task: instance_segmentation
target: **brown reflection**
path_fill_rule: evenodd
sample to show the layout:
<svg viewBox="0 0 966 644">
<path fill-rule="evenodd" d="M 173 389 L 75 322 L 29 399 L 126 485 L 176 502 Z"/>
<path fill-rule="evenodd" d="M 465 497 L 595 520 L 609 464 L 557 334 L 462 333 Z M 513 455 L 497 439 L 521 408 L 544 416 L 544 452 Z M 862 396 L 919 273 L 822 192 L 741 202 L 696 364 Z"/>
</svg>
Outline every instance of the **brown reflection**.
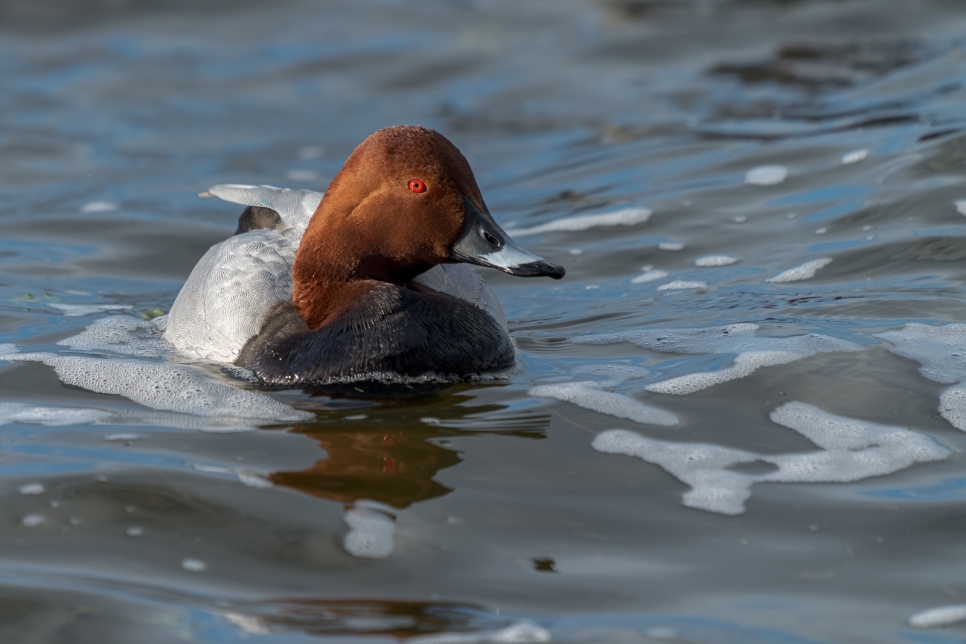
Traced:
<svg viewBox="0 0 966 644">
<path fill-rule="evenodd" d="M 312 635 L 344 635 L 394 637 L 398 639 L 443 632 L 476 630 L 499 625 L 500 620 L 477 606 L 447 602 L 387 601 L 364 599 L 308 599 L 264 602 L 252 606 L 236 604 L 232 608 L 253 616 L 273 630 L 290 630 Z"/>
<path fill-rule="evenodd" d="M 550 419 L 543 411 L 510 412 L 506 405 L 487 402 L 488 389 L 475 386 L 472 399 L 463 394 L 469 386 L 450 386 L 445 394 L 429 394 L 374 400 L 370 397 L 368 407 L 346 407 L 344 396 L 318 395 L 316 399 L 328 398 L 317 408 L 328 412 L 330 420 L 292 427 L 291 431 L 306 435 L 317 441 L 329 456 L 305 470 L 294 472 L 278 472 L 268 477 L 276 484 L 349 506 L 361 499 L 369 499 L 402 509 L 420 501 L 444 496 L 453 490 L 433 479 L 439 471 L 454 466 L 462 460 L 458 453 L 446 446 L 446 439 L 455 436 L 495 434 L 534 439 L 543 438 Z"/>
<path fill-rule="evenodd" d="M 278 472 L 269 477 L 276 484 L 292 488 L 308 494 L 349 505 L 360 499 L 372 499 L 401 509 L 422 500 L 443 496 L 452 490 L 432 479 L 439 471 L 461 462 L 457 453 L 428 441 L 453 433 L 425 425 L 402 428 L 386 426 L 380 423 L 366 425 L 359 421 L 347 421 L 343 426 L 308 425 L 295 427 L 292 431 L 305 434 L 318 442 L 329 456 L 308 469 L 297 472 Z"/>
</svg>

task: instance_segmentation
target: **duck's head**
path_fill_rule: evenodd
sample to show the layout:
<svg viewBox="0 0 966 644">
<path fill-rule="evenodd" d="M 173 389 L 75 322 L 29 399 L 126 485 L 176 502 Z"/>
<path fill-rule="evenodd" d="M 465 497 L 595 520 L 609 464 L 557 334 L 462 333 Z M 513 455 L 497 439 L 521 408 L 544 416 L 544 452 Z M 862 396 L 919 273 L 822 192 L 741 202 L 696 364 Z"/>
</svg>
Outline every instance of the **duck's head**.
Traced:
<svg viewBox="0 0 966 644">
<path fill-rule="evenodd" d="M 467 160 L 447 138 L 433 130 L 415 126 L 395 126 L 375 132 L 355 149 L 329 187 L 306 232 L 296 258 L 295 283 L 325 273 L 338 279 L 373 279 L 403 284 L 436 264 L 462 262 L 491 267 L 519 277 L 546 276 L 558 279 L 564 276 L 565 269 L 521 248 L 509 238 L 489 213 Z M 347 273 L 337 277 L 329 270 L 321 271 L 320 261 L 339 264 Z"/>
</svg>

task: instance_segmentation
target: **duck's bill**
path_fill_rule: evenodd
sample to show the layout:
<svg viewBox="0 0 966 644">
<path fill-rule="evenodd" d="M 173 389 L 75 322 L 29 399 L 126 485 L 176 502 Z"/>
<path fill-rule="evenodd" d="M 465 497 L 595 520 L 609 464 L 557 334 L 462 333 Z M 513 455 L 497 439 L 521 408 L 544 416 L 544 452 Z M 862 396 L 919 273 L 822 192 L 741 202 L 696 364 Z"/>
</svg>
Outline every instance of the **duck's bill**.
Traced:
<svg viewBox="0 0 966 644">
<path fill-rule="evenodd" d="M 524 277 L 549 276 L 554 279 L 561 279 L 565 274 L 564 267 L 549 262 L 517 245 L 496 223 L 485 209 L 481 210 L 464 196 L 465 220 L 463 231 L 451 248 L 451 260 L 455 262 L 465 262 L 498 269 L 512 275 Z"/>
</svg>

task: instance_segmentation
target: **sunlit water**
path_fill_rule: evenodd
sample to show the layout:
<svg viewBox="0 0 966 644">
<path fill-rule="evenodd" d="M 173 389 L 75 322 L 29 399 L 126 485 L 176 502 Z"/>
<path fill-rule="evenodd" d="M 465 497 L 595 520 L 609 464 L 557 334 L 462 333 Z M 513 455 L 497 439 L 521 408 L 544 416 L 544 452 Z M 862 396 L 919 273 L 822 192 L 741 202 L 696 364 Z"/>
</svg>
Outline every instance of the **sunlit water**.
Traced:
<svg viewBox="0 0 966 644">
<path fill-rule="evenodd" d="M 0 640 L 14 642 L 311 642 L 327 638 L 407 639 L 424 644 L 495 642 L 959 642 L 966 639 L 966 477 L 961 473 L 966 442 L 966 218 L 966 20 L 959 0 L 842 2 L 829 0 L 365 1 L 326 3 L 53 2 L 0 4 L 0 218 L 0 494 Z M 322 190 L 354 146 L 375 129 L 400 122 L 433 126 L 451 138 L 471 161 L 491 212 L 522 244 L 569 269 L 562 283 L 483 273 L 503 302 L 524 369 L 504 383 L 454 386 L 391 398 L 259 391 L 212 365 L 180 359 L 165 348 L 159 329 L 181 285 L 206 248 L 232 233 L 241 207 L 195 196 L 216 183 L 268 184 Z"/>
</svg>

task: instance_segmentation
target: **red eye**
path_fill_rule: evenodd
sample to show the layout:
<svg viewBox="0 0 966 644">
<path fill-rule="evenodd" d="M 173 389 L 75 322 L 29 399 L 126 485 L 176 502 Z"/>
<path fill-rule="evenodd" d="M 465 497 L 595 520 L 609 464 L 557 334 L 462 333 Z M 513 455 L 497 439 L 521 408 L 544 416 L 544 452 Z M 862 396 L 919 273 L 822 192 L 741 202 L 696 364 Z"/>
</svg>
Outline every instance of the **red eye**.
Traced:
<svg viewBox="0 0 966 644">
<path fill-rule="evenodd" d="M 408 184 L 409 189 L 414 193 L 421 193 L 425 192 L 427 188 L 425 183 L 419 179 L 411 179 Z"/>
</svg>

